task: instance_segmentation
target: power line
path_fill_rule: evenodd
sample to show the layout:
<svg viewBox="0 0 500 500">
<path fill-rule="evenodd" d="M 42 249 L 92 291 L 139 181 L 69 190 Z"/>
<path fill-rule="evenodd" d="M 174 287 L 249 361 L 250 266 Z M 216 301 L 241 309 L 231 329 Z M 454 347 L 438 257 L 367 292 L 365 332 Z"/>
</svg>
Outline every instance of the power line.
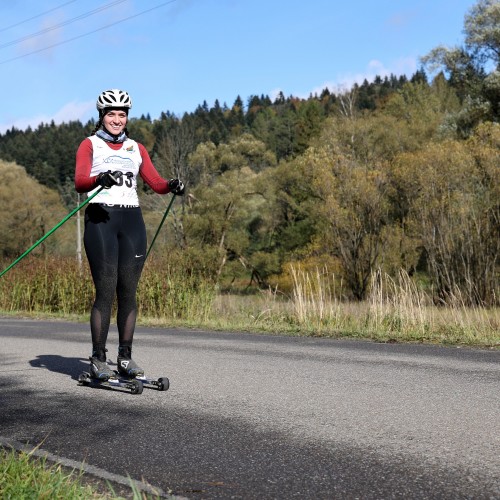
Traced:
<svg viewBox="0 0 500 500">
<path fill-rule="evenodd" d="M 0 29 L 0 32 L 6 31 L 14 27 L 16 27 L 20 25 L 30 21 L 36 19 L 45 15 L 77 1 L 78 0 L 72 0 L 46 11 L 45 11 L 39 14 L 6 27 Z"/>
<path fill-rule="evenodd" d="M 50 49 L 70 42 L 87 36 L 95 33 L 109 28 L 116 25 L 129 20 L 135 18 L 169 4 L 173 3 L 178 0 L 169 0 L 149 9 L 140 12 L 134 15 L 130 16 L 88 32 L 54 44 L 45 47 L 7 60 L 0 61 L 0 65 L 1 65 L 35 54 L 45 51 Z"/>
<path fill-rule="evenodd" d="M 118 4 L 122 3 L 126 0 L 115 0 L 115 1 L 95 9 L 91 11 L 86 12 L 75 17 L 44 29 L 40 31 L 0 45 L 0 49 L 16 44 L 41 35 L 45 33 L 49 32 L 61 27 L 71 24 L 79 20 L 83 19 L 114 6 Z"/>
</svg>

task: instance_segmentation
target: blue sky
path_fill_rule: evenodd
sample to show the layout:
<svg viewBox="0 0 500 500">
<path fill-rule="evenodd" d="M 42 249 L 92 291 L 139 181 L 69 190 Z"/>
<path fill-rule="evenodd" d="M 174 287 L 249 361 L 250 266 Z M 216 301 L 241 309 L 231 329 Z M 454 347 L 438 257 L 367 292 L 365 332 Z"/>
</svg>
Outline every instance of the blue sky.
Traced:
<svg viewBox="0 0 500 500">
<path fill-rule="evenodd" d="M 95 101 L 101 90 L 119 88 L 129 91 L 133 101 L 132 117 L 149 113 L 154 120 L 163 110 L 179 114 L 192 111 L 205 100 L 211 107 L 215 100 L 231 105 L 239 94 L 245 103 L 251 95 L 268 95 L 273 98 L 280 90 L 286 95 L 306 97 L 327 87 L 335 91 L 378 75 L 412 75 L 419 66 L 419 58 L 438 45 L 455 46 L 463 43 L 464 16 L 477 1 L 468 0 L 114 0 L 8 0 L 0 3 L 0 134 L 14 126 L 21 129 L 53 120 L 58 123 L 79 119 L 84 122 L 96 116 Z"/>
</svg>

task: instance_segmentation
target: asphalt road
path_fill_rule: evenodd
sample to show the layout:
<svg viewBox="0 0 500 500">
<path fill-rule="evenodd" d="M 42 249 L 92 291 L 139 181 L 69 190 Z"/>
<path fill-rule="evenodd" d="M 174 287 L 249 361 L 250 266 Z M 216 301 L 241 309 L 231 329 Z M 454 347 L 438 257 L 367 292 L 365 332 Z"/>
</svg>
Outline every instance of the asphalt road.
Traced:
<svg viewBox="0 0 500 500">
<path fill-rule="evenodd" d="M 133 356 L 154 376 L 168 376 L 172 387 L 166 392 L 145 389 L 141 396 L 77 385 L 77 377 L 88 365 L 90 334 L 86 324 L 0 318 L 0 439 L 35 446 L 55 456 L 120 476 L 143 480 L 165 492 L 186 498 L 299 499 L 462 499 L 500 499 L 500 351 L 332 340 L 166 329 L 137 328 Z M 110 332 L 109 353 L 113 360 L 116 350 L 116 330 Z"/>
</svg>

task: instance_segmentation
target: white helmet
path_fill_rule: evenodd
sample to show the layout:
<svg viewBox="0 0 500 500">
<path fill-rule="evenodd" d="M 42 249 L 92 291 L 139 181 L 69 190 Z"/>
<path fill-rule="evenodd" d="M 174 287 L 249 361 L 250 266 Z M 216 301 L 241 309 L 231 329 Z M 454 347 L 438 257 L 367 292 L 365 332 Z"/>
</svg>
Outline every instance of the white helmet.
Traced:
<svg viewBox="0 0 500 500">
<path fill-rule="evenodd" d="M 98 111 L 100 112 L 106 108 L 125 108 L 130 109 L 132 106 L 132 102 L 128 92 L 117 89 L 111 89 L 102 92 L 99 96 L 97 100 L 96 106 Z"/>
</svg>

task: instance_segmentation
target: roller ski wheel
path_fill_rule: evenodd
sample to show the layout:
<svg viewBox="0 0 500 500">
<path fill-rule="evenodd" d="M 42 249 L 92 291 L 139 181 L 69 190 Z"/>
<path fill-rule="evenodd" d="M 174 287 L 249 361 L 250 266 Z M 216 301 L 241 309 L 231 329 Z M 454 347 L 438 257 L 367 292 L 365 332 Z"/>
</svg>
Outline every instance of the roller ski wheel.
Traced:
<svg viewBox="0 0 500 500">
<path fill-rule="evenodd" d="M 155 389 L 159 391 L 167 391 L 170 385 L 168 377 L 161 377 L 157 379 L 147 377 L 144 375 L 139 376 L 133 377 L 128 378 L 131 380 L 137 380 L 142 384 L 144 388 Z"/>
<path fill-rule="evenodd" d="M 97 387 L 115 390 L 127 391 L 134 395 L 143 393 L 143 385 L 141 381 L 136 379 L 125 379 L 117 377 L 110 377 L 108 380 L 93 378 L 89 372 L 83 372 L 78 378 L 79 385 L 84 385 L 92 387 Z"/>
</svg>

